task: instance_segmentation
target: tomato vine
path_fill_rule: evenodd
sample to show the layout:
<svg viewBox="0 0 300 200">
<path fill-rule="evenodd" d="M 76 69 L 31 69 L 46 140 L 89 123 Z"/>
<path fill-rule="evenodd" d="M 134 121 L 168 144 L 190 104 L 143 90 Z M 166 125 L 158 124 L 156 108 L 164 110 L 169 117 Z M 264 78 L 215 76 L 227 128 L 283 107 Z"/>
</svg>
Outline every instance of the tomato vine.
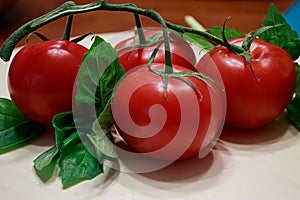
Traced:
<svg viewBox="0 0 300 200">
<path fill-rule="evenodd" d="M 171 56 L 170 45 L 167 28 L 183 33 L 188 32 L 197 34 L 202 36 L 213 43 L 216 44 L 226 45 L 224 41 L 204 31 L 200 31 L 190 28 L 178 25 L 165 21 L 159 13 L 153 10 L 139 8 L 132 3 L 120 4 L 111 4 L 107 3 L 103 0 L 99 0 L 89 4 L 83 5 L 76 5 L 74 2 L 70 1 L 63 4 L 57 8 L 42 16 L 31 21 L 27 23 L 22 26 L 11 35 L 8 38 L 3 44 L 0 50 L 0 56 L 4 61 L 8 61 L 11 55 L 14 48 L 21 39 L 32 32 L 41 27 L 53 21 L 65 16 L 69 16 L 70 23 L 72 20 L 74 14 L 89 12 L 98 10 L 119 11 L 124 11 L 134 13 L 136 21 L 138 26 L 140 25 L 139 19 L 139 15 L 142 15 L 148 17 L 157 22 L 161 25 L 162 29 L 163 37 L 163 42 L 165 50 L 165 59 L 163 72 L 155 72 L 161 76 L 164 81 L 165 87 L 166 89 L 167 80 L 169 76 L 174 76 L 186 81 L 185 76 L 193 76 L 197 78 L 203 79 L 201 73 L 189 73 L 179 74 L 173 75 L 172 60 Z M 234 45 L 230 45 L 230 49 L 234 49 L 235 52 L 240 53 L 244 52 L 244 50 L 238 46 Z M 63 38 L 68 38 L 69 31 L 67 29 L 71 27 L 67 25 L 66 32 Z M 139 30 L 138 35 L 144 40 L 143 36 Z M 193 84 L 190 86 L 194 88 Z M 156 52 L 154 51 L 154 57 Z"/>
<path fill-rule="evenodd" d="M 3 44 L 0 50 L 0 56 L 4 61 L 8 61 L 10 59 L 12 52 L 14 48 L 21 39 L 30 33 L 43 26 L 62 17 L 76 14 L 90 12 L 99 10 L 118 11 L 124 11 L 134 13 L 140 15 L 146 16 L 157 22 L 161 24 L 163 29 L 166 48 L 168 51 L 168 45 L 167 28 L 183 33 L 187 32 L 196 34 L 200 35 L 204 37 L 209 41 L 215 44 L 225 45 L 223 40 L 207 32 L 203 31 L 199 31 L 192 28 L 186 27 L 179 25 L 166 21 L 162 18 L 160 14 L 153 10 L 139 8 L 134 5 L 130 3 L 122 4 L 109 4 L 102 0 L 98 0 L 89 4 L 81 5 L 77 5 L 73 2 L 69 1 L 63 4 L 57 8 L 44 15 L 33 20 L 27 23 L 22 26 L 7 38 L 7 39 Z M 232 45 L 231 48 L 235 49 L 238 52 L 243 50 L 240 47 Z M 169 57 L 168 52 L 166 57 Z M 168 63 L 171 61 L 165 61 Z"/>
</svg>

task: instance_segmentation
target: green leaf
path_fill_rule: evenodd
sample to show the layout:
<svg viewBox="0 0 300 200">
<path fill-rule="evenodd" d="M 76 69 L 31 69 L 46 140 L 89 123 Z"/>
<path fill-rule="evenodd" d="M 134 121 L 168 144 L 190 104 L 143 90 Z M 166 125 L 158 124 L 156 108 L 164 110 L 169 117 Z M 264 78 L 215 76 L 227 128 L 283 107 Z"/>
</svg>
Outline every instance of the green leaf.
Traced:
<svg viewBox="0 0 300 200">
<path fill-rule="evenodd" d="M 200 47 L 208 51 L 214 48 L 214 45 L 208 41 L 203 37 L 199 35 L 191 33 L 187 33 L 187 32 L 183 34 L 183 38 L 192 43 L 195 44 L 199 45 Z"/>
<path fill-rule="evenodd" d="M 118 54 L 109 43 L 106 42 L 101 38 L 96 35 L 95 40 L 90 49 L 85 55 L 79 71 L 76 88 L 76 110 L 59 114 L 54 117 L 52 126 L 55 128 L 56 145 L 42 154 L 34 160 L 34 164 L 37 174 L 42 180 L 47 181 L 54 175 L 55 169 L 59 169 L 59 176 L 61 177 L 64 188 L 71 186 L 84 180 L 90 179 L 103 172 L 102 162 L 105 154 L 107 158 L 115 158 L 116 156 L 112 143 L 109 144 L 108 141 L 111 137 L 110 130 L 114 121 L 110 109 L 110 101 L 115 86 L 124 73 L 124 69 L 118 62 Z M 105 131 L 106 140 L 102 137 L 99 141 L 99 133 L 94 124 L 96 119 Z"/>
<path fill-rule="evenodd" d="M 59 174 L 62 179 L 62 183 L 64 187 L 68 187 L 74 184 L 94 177 L 103 171 L 102 166 L 99 162 L 99 157 L 95 157 L 86 147 L 86 141 L 84 144 L 82 141 L 83 139 L 77 131 L 73 118 L 72 112 L 66 112 L 58 114 L 54 117 L 53 122 L 53 127 L 55 128 L 56 140 L 56 145 L 43 153 L 37 157 L 34 161 L 34 166 L 36 173 L 42 181 L 46 182 L 51 179 L 54 175 L 57 169 L 59 169 Z M 90 144 L 89 147 L 93 147 Z"/>
<path fill-rule="evenodd" d="M 55 130 L 56 144 L 56 145 L 43 153 L 36 158 L 33 162 L 34 162 L 34 166 L 36 170 L 40 171 L 42 170 L 52 163 L 59 155 L 60 149 L 62 145 L 64 140 L 71 134 L 76 131 L 73 119 L 72 112 L 65 112 L 63 113 L 58 114 L 53 118 L 53 122 L 52 124 Z"/>
<path fill-rule="evenodd" d="M 34 162 L 37 175 L 43 180 L 48 180 L 53 176 L 55 169 L 59 168 L 59 176 L 61 177 L 64 188 L 71 186 L 84 180 L 90 179 L 103 172 L 102 162 L 104 158 L 103 153 L 108 158 L 116 157 L 114 150 L 105 139 L 101 138 L 101 142 L 97 141 L 98 137 L 98 129 L 93 129 L 96 118 L 104 131 L 106 138 L 111 138 L 110 130 L 114 121 L 113 120 L 110 109 L 110 100 L 115 86 L 124 73 L 123 67 L 118 62 L 118 54 L 109 43 L 106 42 L 101 38 L 96 35 L 95 40 L 90 49 L 85 55 L 79 71 L 76 88 L 76 111 L 61 113 L 55 116 L 53 120 L 53 126 L 55 129 L 56 141 L 56 145 L 36 158 Z"/>
<path fill-rule="evenodd" d="M 296 98 L 300 98 L 300 75 L 298 74 L 296 86 L 295 91 Z"/>
<path fill-rule="evenodd" d="M 94 155 L 89 152 L 85 146 L 81 141 L 79 134 L 75 132 L 64 141 L 61 151 L 61 157 L 59 161 L 60 174 L 64 188 L 71 186 L 84 180 L 92 179 L 99 174 L 103 172 L 103 167 L 99 163 L 98 159 L 95 158 Z"/>
<path fill-rule="evenodd" d="M 241 33 L 234 28 L 226 27 L 225 28 L 225 35 L 227 40 L 230 40 L 231 39 L 244 37 L 244 34 Z M 207 30 L 207 32 L 221 39 L 222 39 L 222 35 L 223 27 L 220 27 L 216 26 L 212 28 Z"/>
<path fill-rule="evenodd" d="M 108 103 L 104 110 L 100 115 L 98 119 L 94 122 L 93 127 L 93 133 L 89 134 L 88 135 L 89 138 L 91 142 L 95 147 L 96 148 L 107 157 L 111 159 L 117 159 L 118 157 L 116 152 L 115 147 L 112 141 L 111 133 L 111 129 L 114 123 L 114 120 L 111 111 L 111 105 L 112 104 Z"/>
<path fill-rule="evenodd" d="M 276 24 L 278 25 L 264 26 L 262 27 L 257 29 L 252 33 L 254 34 L 247 34 L 244 39 L 242 46 L 247 52 L 249 50 L 251 45 L 256 38 L 258 37 L 264 32 L 270 29 L 281 27 L 283 27 L 283 24 Z"/>
<path fill-rule="evenodd" d="M 300 130 L 300 75 L 298 74 L 296 86 L 295 91 L 295 97 L 290 103 L 287 108 L 287 110 L 288 116 L 292 123 Z"/>
<path fill-rule="evenodd" d="M 296 68 L 296 72 L 298 76 L 300 73 L 300 65 L 298 63 L 294 63 Z"/>
<path fill-rule="evenodd" d="M 114 121 L 112 117 L 109 105 L 115 87 L 125 73 L 123 68 L 118 61 L 118 54 L 109 43 L 106 42 L 101 38 L 97 36 L 89 52 L 85 56 L 80 68 L 77 85 L 77 89 L 76 102 L 79 113 L 75 113 L 75 117 L 76 125 L 81 123 L 77 130 L 82 133 L 87 135 L 89 139 L 88 141 L 82 140 L 86 143 L 86 147 L 91 151 L 95 150 L 95 156 L 101 156 L 101 153 L 110 158 L 115 158 L 116 156 L 114 150 L 109 145 L 109 141 L 105 139 L 111 138 L 110 129 Z M 96 121 L 100 124 L 103 130 L 100 128 L 96 128 Z M 91 148 L 89 142 L 91 142 L 95 149 Z"/>
<path fill-rule="evenodd" d="M 78 79 L 77 84 L 77 88 L 76 103 L 79 113 L 80 113 L 86 116 L 97 114 L 98 116 L 104 108 L 108 100 L 110 99 L 115 85 L 124 73 L 123 67 L 119 64 L 118 59 L 118 54 L 111 45 L 98 36 L 96 36 L 95 40 L 90 49 L 85 56 L 82 63 L 80 67 Z"/>
<path fill-rule="evenodd" d="M 107 104 L 110 100 L 111 99 L 114 88 L 124 74 L 125 73 L 123 67 L 119 64 L 118 60 L 115 60 L 104 72 L 100 78 L 99 84 L 97 88 L 96 95 L 96 96 L 100 98 L 100 102 L 96 102 L 97 117 L 104 110 Z"/>
<path fill-rule="evenodd" d="M 288 116 L 291 122 L 296 126 L 299 131 L 300 129 L 300 98 L 294 98 L 290 103 L 287 108 L 287 110 Z"/>
<path fill-rule="evenodd" d="M 57 164 L 59 156 L 54 156 L 56 157 L 52 158 L 50 163 L 46 163 L 48 164 L 46 166 L 45 164 L 41 170 L 37 169 L 36 165 L 43 165 L 43 163 L 39 163 L 37 160 L 37 158 L 34 162 L 34 166 L 36 174 L 43 182 L 47 182 L 48 181 L 52 178 L 54 177 L 54 175 L 58 168 Z M 54 147 L 52 148 L 51 148 L 47 151 L 42 154 L 41 157 L 45 156 L 46 158 L 49 154 L 50 156 L 52 153 L 51 151 L 55 150 L 55 147 Z M 41 161 L 46 160 L 48 159 L 43 158 L 45 159 L 40 158 Z"/>
<path fill-rule="evenodd" d="M 213 44 L 209 42 L 203 37 L 196 34 L 190 33 L 184 33 L 184 38 L 189 41 L 193 43 L 195 43 L 202 47 L 202 48 L 206 50 L 210 50 L 214 48 L 214 46 Z M 241 33 L 236 30 L 236 29 L 228 27 L 225 27 L 225 35 L 227 40 L 233 39 L 236 38 L 244 37 L 244 34 Z M 221 39 L 222 39 L 222 35 L 223 27 L 218 27 L 216 26 L 212 28 L 207 30 L 205 30 L 209 33 Z"/>
<path fill-rule="evenodd" d="M 292 30 L 291 26 L 287 23 L 286 19 L 283 17 L 274 4 L 271 4 L 269 8 L 266 16 L 263 23 L 263 26 L 270 26 L 274 25 L 283 24 L 286 26 L 282 27 L 278 27 L 270 29 L 262 33 L 259 37 L 261 39 L 265 41 L 278 46 L 282 48 L 287 51 L 292 58 L 294 60 L 295 60 L 299 57 L 300 53 L 300 40 L 299 40 L 297 32 L 294 30 Z"/>
<path fill-rule="evenodd" d="M 59 151 L 57 147 L 58 146 L 54 146 L 52 147 L 44 152 L 45 153 L 40 154 L 33 162 L 34 162 L 34 166 L 36 170 L 41 171 L 45 168 L 52 163 L 53 159 L 57 156 Z"/>
<path fill-rule="evenodd" d="M 65 139 L 74 132 L 76 131 L 73 120 L 72 112 L 65 112 L 63 113 L 58 114 L 53 118 L 53 122 L 52 124 L 55 130 L 56 144 L 56 145 L 52 147 L 38 156 L 33 162 L 34 164 L 34 168 L 37 175 L 43 182 L 45 182 L 51 179 L 55 174 L 57 167 L 58 169 L 57 163 L 60 157 L 60 150 L 62 146 Z"/>
<path fill-rule="evenodd" d="M 0 154 L 10 151 L 22 146 L 42 133 L 43 133 L 45 128 L 44 125 L 33 121 L 29 119 L 17 109 L 17 108 L 11 100 L 3 98 L 0 98 Z"/>
</svg>

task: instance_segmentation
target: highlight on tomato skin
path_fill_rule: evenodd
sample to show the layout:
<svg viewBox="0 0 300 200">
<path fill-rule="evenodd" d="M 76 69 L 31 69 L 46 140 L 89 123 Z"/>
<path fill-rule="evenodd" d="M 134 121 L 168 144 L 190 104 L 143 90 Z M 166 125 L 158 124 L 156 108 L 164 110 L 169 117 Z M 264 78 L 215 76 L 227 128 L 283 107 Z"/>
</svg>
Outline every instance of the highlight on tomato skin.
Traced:
<svg viewBox="0 0 300 200">
<path fill-rule="evenodd" d="M 208 68 L 213 66 L 218 68 L 222 77 L 226 91 L 227 105 L 226 124 L 233 127 L 242 128 L 255 128 L 266 125 L 274 120 L 282 114 L 289 103 L 292 99 L 296 83 L 296 71 L 293 61 L 287 52 L 279 47 L 255 38 L 250 47 L 251 60 L 253 71 L 243 57 L 233 53 L 225 47 L 217 47 L 212 50 L 202 57 L 197 65 L 197 69 Z M 230 43 L 240 46 L 245 38 L 230 39 Z"/>
<path fill-rule="evenodd" d="M 128 71 L 135 67 L 148 63 L 148 61 L 157 45 L 159 45 L 159 41 L 163 40 L 162 32 L 161 29 L 155 28 L 147 28 L 143 29 L 146 39 L 152 37 L 157 34 L 161 35 L 156 42 L 150 46 L 143 47 L 141 46 L 131 48 L 138 43 L 136 36 L 130 37 L 119 42 L 114 48 L 118 51 L 119 55 L 118 59 L 121 65 L 124 67 L 125 71 Z M 185 67 L 194 71 L 195 70 L 196 58 L 193 48 L 191 46 L 186 40 L 172 32 L 169 32 L 170 50 L 171 55 L 173 64 L 179 65 Z M 152 63 L 165 63 L 165 51 L 163 43 L 159 49 Z"/>
<path fill-rule="evenodd" d="M 82 60 L 83 55 L 88 51 L 88 49 L 78 44 L 65 40 L 48 40 L 23 47 L 14 57 L 10 66 L 8 76 L 8 87 L 11 98 L 19 110 L 29 118 L 35 121 L 43 123 L 51 123 L 53 116 L 61 112 L 72 110 L 72 98 L 73 88 L 77 73 Z"/>
<path fill-rule="evenodd" d="M 148 69 L 146 64 L 141 66 L 129 72 L 116 88 L 112 101 L 112 113 L 114 118 L 117 131 L 124 140 L 126 144 L 137 152 L 156 159 L 173 161 L 189 158 L 198 154 L 206 147 L 213 143 L 218 136 L 223 126 L 225 115 L 223 98 L 221 93 L 215 93 L 214 101 L 211 98 L 212 89 L 208 87 L 206 83 L 194 77 L 185 77 L 198 88 L 199 93 L 192 87 L 188 83 L 178 79 L 170 77 L 167 84 L 166 94 L 164 94 L 164 84 L 161 77 Z M 173 65 L 174 72 L 185 72 L 190 70 L 177 65 Z M 163 70 L 163 64 L 152 64 L 150 67 L 156 70 Z M 213 106 L 217 102 L 220 106 L 217 111 Z"/>
</svg>

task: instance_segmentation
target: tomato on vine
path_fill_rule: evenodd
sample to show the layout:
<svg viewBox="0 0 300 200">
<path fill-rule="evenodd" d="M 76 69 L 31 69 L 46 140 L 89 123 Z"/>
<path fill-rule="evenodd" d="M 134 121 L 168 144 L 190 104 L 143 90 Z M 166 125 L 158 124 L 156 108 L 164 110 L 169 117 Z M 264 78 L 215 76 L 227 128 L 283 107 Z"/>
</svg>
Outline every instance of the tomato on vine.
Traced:
<svg viewBox="0 0 300 200">
<path fill-rule="evenodd" d="M 125 71 L 128 71 L 133 68 L 144 64 L 147 64 L 150 57 L 155 48 L 163 41 L 162 32 L 163 31 L 155 29 L 157 30 L 145 30 L 144 32 L 147 44 L 143 44 L 138 41 L 137 37 L 132 37 L 124 40 L 118 43 L 115 48 L 119 53 L 119 57 L 118 59 L 121 65 L 124 67 Z M 170 46 L 170 50 L 172 58 L 172 61 L 174 64 L 182 66 L 195 71 L 194 67 L 196 62 L 196 58 L 193 50 L 189 43 L 179 36 L 169 31 Z M 165 51 L 163 43 L 159 48 L 154 60 L 153 63 L 165 63 Z"/>
<path fill-rule="evenodd" d="M 72 95 L 73 87 L 77 74 L 79 66 L 81 63 L 83 55 L 88 51 L 88 49 L 76 43 L 66 40 L 49 40 L 26 46 L 19 51 L 14 57 L 10 66 L 8 77 L 8 87 L 11 98 L 19 110 L 29 118 L 38 122 L 50 123 L 54 115 L 61 112 L 67 111 L 72 109 Z"/>
<path fill-rule="evenodd" d="M 208 146 L 213 139 L 218 134 L 218 130 L 211 130 L 212 126 L 217 129 L 222 126 L 222 112 L 218 112 L 217 117 L 214 113 L 213 104 L 222 105 L 221 93 L 217 92 L 217 100 L 212 100 L 211 89 L 206 82 L 194 76 L 184 76 L 180 78 L 177 75 L 181 73 L 191 73 L 192 71 L 177 65 L 173 65 L 174 74 L 169 74 L 167 84 L 166 84 L 161 76 L 153 72 L 152 70 L 162 71 L 165 64 L 155 63 L 151 65 L 151 71 L 145 64 L 128 73 L 118 86 L 114 94 L 112 101 L 112 111 L 116 126 L 119 133 L 128 145 L 138 152 L 156 158 L 166 160 L 175 160 L 188 158 L 197 154 Z"/>
<path fill-rule="evenodd" d="M 216 66 L 221 74 L 224 83 L 227 99 L 227 108 L 226 123 L 231 126 L 241 128 L 254 128 L 268 124 L 277 118 L 285 109 L 291 100 L 294 92 L 296 81 L 296 71 L 293 61 L 288 53 L 279 47 L 255 38 L 249 49 L 251 67 L 244 57 L 233 52 L 228 48 L 218 46 L 206 54 L 198 63 L 197 69 L 206 68 Z M 230 43 L 241 47 L 245 38 L 238 38 L 229 41 Z"/>
</svg>

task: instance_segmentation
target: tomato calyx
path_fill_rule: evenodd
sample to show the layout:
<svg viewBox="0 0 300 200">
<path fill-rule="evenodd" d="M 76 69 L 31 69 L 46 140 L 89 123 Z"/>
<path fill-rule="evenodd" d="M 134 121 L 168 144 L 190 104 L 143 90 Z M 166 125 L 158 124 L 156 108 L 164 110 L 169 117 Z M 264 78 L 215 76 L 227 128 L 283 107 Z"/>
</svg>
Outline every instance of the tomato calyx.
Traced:
<svg viewBox="0 0 300 200">
<path fill-rule="evenodd" d="M 168 80 L 170 78 L 175 78 L 180 80 L 184 82 L 191 87 L 199 94 L 201 103 L 203 96 L 201 92 L 194 83 L 187 78 L 188 77 L 193 77 L 205 83 L 208 87 L 212 89 L 213 92 L 216 92 L 214 87 L 212 86 L 210 82 L 214 83 L 216 85 L 220 88 L 221 91 L 224 91 L 224 89 L 221 84 L 221 83 L 202 73 L 193 71 L 175 72 L 174 72 L 172 67 L 165 64 L 163 69 L 162 71 L 153 69 L 151 66 L 151 64 L 155 56 L 158 48 L 156 49 L 155 49 L 151 56 L 147 65 L 147 68 L 152 72 L 156 74 L 161 77 L 164 85 L 164 98 L 168 99 L 167 98 L 167 94 Z"/>
<path fill-rule="evenodd" d="M 213 92 L 216 92 L 215 88 L 213 87 L 209 81 L 210 81 L 217 85 L 221 90 L 222 91 L 224 91 L 224 89 L 221 85 L 220 83 L 206 75 L 202 73 L 198 72 L 189 71 L 183 72 L 174 72 L 171 74 L 166 73 L 162 71 L 157 70 L 150 68 L 148 69 L 150 70 L 161 77 L 163 81 L 164 85 L 164 97 L 167 98 L 167 91 L 168 79 L 171 78 L 175 78 L 180 80 L 184 82 L 191 87 L 199 94 L 200 98 L 200 102 L 202 101 L 203 97 L 202 93 L 201 92 L 197 86 L 191 81 L 186 77 L 192 77 L 196 78 L 201 81 L 205 83 L 208 87 L 212 89 Z"/>
<path fill-rule="evenodd" d="M 125 46 L 125 47 L 117 49 L 117 51 L 119 51 L 130 48 L 131 50 L 130 52 L 137 48 L 149 47 L 154 45 L 156 44 L 160 45 L 165 41 L 159 38 L 164 35 L 162 34 L 164 33 L 156 33 L 150 36 L 149 38 L 142 42 L 138 36 L 138 28 L 135 28 L 135 38 L 136 44 L 134 45 Z"/>
<path fill-rule="evenodd" d="M 216 92 L 214 88 L 209 82 L 210 81 L 216 85 L 223 91 L 224 89 L 220 83 L 206 75 L 202 73 L 188 70 L 183 72 L 174 72 L 172 65 L 172 61 L 170 56 L 166 56 L 166 60 L 164 64 L 164 67 L 162 71 L 153 69 L 151 65 L 161 45 L 165 43 L 165 42 L 163 39 L 156 47 L 153 51 L 149 59 L 147 64 L 147 68 L 152 72 L 160 76 L 161 76 L 164 86 L 164 98 L 168 99 L 167 98 L 167 94 L 168 80 L 170 78 L 175 78 L 180 80 L 186 83 L 191 87 L 199 94 L 201 103 L 203 96 L 200 91 L 194 83 L 187 78 L 185 77 L 193 77 L 198 79 L 204 82 L 208 87 L 212 89 L 212 91 Z"/>
<path fill-rule="evenodd" d="M 152 34 L 149 38 L 141 39 L 145 37 L 140 37 L 140 31 L 144 31 L 139 28 L 135 27 L 134 32 L 135 30 L 135 42 L 137 42 L 133 45 L 124 46 L 124 47 L 116 49 L 118 51 L 124 50 L 125 49 L 129 49 L 130 47 L 131 51 L 130 52 L 137 48 L 141 48 L 154 46 L 155 45 L 160 46 L 164 43 L 164 39 L 162 39 L 160 38 L 164 35 L 162 34 L 164 33 L 160 32 Z M 179 41 L 175 39 L 177 38 L 173 38 L 172 35 L 168 35 L 170 42 Z"/>
<path fill-rule="evenodd" d="M 261 81 L 261 79 L 257 77 L 254 71 L 251 60 L 252 57 L 250 51 L 251 44 L 252 44 L 255 38 L 256 38 L 262 33 L 272 28 L 284 26 L 284 24 L 280 24 L 269 26 L 265 26 L 255 30 L 256 31 L 252 31 L 245 35 L 244 40 L 241 46 L 242 47 L 232 44 L 230 44 L 226 38 L 225 32 L 226 22 L 231 18 L 229 17 L 224 21 L 223 25 L 222 34 L 222 38 L 224 42 L 224 46 L 230 50 L 232 52 L 240 56 L 244 57 L 249 66 L 252 73 L 252 74 L 257 81 Z"/>
</svg>

